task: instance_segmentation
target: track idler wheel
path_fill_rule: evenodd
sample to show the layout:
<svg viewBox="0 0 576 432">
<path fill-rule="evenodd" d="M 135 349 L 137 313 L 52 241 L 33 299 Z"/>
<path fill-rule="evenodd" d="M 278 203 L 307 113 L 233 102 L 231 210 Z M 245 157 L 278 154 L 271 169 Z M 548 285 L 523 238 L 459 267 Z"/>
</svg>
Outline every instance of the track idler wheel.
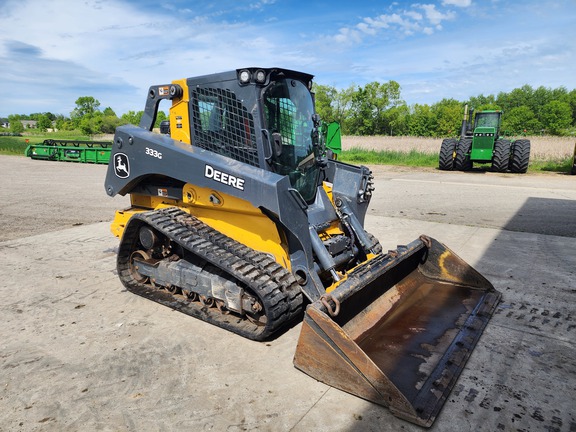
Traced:
<svg viewBox="0 0 576 432">
<path fill-rule="evenodd" d="M 141 250 L 133 251 L 130 257 L 130 272 L 132 279 L 138 283 L 144 284 L 149 281 L 149 277 L 144 275 L 140 274 L 138 270 L 138 265 L 134 258 L 146 261 L 151 258 L 146 252 Z"/>
</svg>

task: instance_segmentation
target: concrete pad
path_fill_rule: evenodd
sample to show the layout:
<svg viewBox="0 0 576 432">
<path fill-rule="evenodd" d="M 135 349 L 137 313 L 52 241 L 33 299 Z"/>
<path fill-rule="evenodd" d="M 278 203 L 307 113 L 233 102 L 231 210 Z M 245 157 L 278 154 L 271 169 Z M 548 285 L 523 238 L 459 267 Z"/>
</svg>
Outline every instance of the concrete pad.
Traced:
<svg viewBox="0 0 576 432">
<path fill-rule="evenodd" d="M 115 275 L 115 250 L 118 241 L 108 233 L 108 223 L 96 223 L 0 243 L 0 285 L 2 324 L 0 330 L 0 431 L 62 431 L 95 430 L 107 431 L 214 430 L 331 431 L 335 430 L 414 431 L 422 429 L 396 418 L 385 409 L 317 382 L 291 366 L 300 324 L 268 343 L 252 342 L 127 292 Z M 432 429 L 436 431 L 487 430 L 574 431 L 576 427 L 574 404 L 576 397 L 575 300 L 576 242 L 571 238 L 393 218 L 372 215 L 367 218 L 367 229 L 381 239 L 385 249 L 413 240 L 422 232 L 439 239 L 485 275 L 505 296 Z"/>
</svg>

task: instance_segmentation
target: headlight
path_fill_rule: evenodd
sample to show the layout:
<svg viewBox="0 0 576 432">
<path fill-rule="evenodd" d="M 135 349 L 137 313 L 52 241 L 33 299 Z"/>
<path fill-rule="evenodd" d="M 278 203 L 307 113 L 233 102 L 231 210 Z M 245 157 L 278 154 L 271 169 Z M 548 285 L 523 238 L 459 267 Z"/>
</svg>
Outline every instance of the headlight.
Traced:
<svg viewBox="0 0 576 432">
<path fill-rule="evenodd" d="M 262 84 L 264 83 L 266 79 L 266 75 L 264 71 L 260 69 L 256 71 L 255 75 L 255 79 L 257 83 Z"/>
<path fill-rule="evenodd" d="M 250 81 L 251 75 L 249 70 L 241 70 L 239 74 L 239 79 L 242 85 L 243 84 L 248 84 Z"/>
</svg>

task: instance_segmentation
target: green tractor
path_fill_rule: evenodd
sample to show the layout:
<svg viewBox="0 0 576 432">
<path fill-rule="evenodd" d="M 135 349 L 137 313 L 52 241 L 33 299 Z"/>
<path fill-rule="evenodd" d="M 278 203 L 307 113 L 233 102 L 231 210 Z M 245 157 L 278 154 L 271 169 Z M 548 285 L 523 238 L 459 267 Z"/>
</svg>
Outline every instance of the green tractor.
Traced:
<svg viewBox="0 0 576 432">
<path fill-rule="evenodd" d="M 451 138 L 443 140 L 439 156 L 439 170 L 459 170 L 466 171 L 471 170 L 474 162 L 481 163 L 491 163 L 491 171 L 502 172 L 525 173 L 528 167 L 530 154 L 530 141 L 526 139 L 520 139 L 513 141 L 504 138 L 500 133 L 502 110 L 483 110 L 474 114 L 472 109 L 468 117 L 468 107 L 466 106 L 459 139 Z"/>
</svg>

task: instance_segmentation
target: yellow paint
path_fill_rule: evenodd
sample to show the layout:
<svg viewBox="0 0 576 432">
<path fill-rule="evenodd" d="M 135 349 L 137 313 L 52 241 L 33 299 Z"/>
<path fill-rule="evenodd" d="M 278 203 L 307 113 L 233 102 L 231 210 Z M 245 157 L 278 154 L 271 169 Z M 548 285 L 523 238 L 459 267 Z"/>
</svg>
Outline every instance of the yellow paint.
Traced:
<svg viewBox="0 0 576 432">
<path fill-rule="evenodd" d="M 443 276 L 449 279 L 453 279 L 453 275 L 446 269 L 445 265 L 445 261 L 451 254 L 450 250 L 445 250 L 440 256 L 438 260 L 438 265 L 442 275 Z"/>
<path fill-rule="evenodd" d="M 144 209 L 130 208 L 129 209 L 116 211 L 115 216 L 110 228 L 113 235 L 120 239 L 124 231 L 126 225 L 133 214 L 147 210 L 148 209 Z"/>
<path fill-rule="evenodd" d="M 349 270 L 348 271 L 347 273 L 349 273 L 365 265 L 369 265 L 372 260 L 378 256 L 370 253 L 368 254 L 367 255 L 367 259 L 356 266 Z M 339 273 L 339 274 L 341 278 L 338 282 L 334 282 L 333 284 L 326 288 L 327 293 L 329 293 L 336 289 L 337 287 L 347 279 L 347 274 L 346 274 Z"/>
<path fill-rule="evenodd" d="M 253 249 L 272 255 L 278 264 L 290 270 L 290 262 L 286 240 L 283 234 L 279 232 L 273 221 L 247 201 L 207 188 L 186 184 L 183 188 L 183 195 L 181 200 L 177 200 L 145 195 L 131 194 L 131 208 L 126 210 L 117 212 L 110 231 L 116 236 L 120 238 L 128 221 L 133 214 L 138 212 L 175 206 L 180 208 L 220 232 Z"/>
<path fill-rule="evenodd" d="M 339 281 L 331 283 L 333 284 L 331 285 L 326 288 L 326 292 L 329 293 L 330 293 L 333 291 L 342 283 L 347 279 L 346 276 L 343 276 Z"/>
<path fill-rule="evenodd" d="M 169 116 L 170 124 L 170 130 L 171 138 L 184 143 L 191 144 L 191 140 L 190 131 L 191 131 L 189 113 L 189 90 L 185 79 L 172 81 L 172 84 L 177 84 L 181 86 L 183 90 L 183 94 L 181 97 L 172 99 L 172 105 Z"/>
<path fill-rule="evenodd" d="M 335 219 L 337 220 L 332 221 L 330 227 L 323 232 L 319 234 L 322 240 L 326 240 L 330 236 L 338 235 L 343 234 L 340 223 L 339 219 Z M 332 183 L 324 181 L 322 186 L 328 197 L 334 207 L 332 188 Z"/>
</svg>

